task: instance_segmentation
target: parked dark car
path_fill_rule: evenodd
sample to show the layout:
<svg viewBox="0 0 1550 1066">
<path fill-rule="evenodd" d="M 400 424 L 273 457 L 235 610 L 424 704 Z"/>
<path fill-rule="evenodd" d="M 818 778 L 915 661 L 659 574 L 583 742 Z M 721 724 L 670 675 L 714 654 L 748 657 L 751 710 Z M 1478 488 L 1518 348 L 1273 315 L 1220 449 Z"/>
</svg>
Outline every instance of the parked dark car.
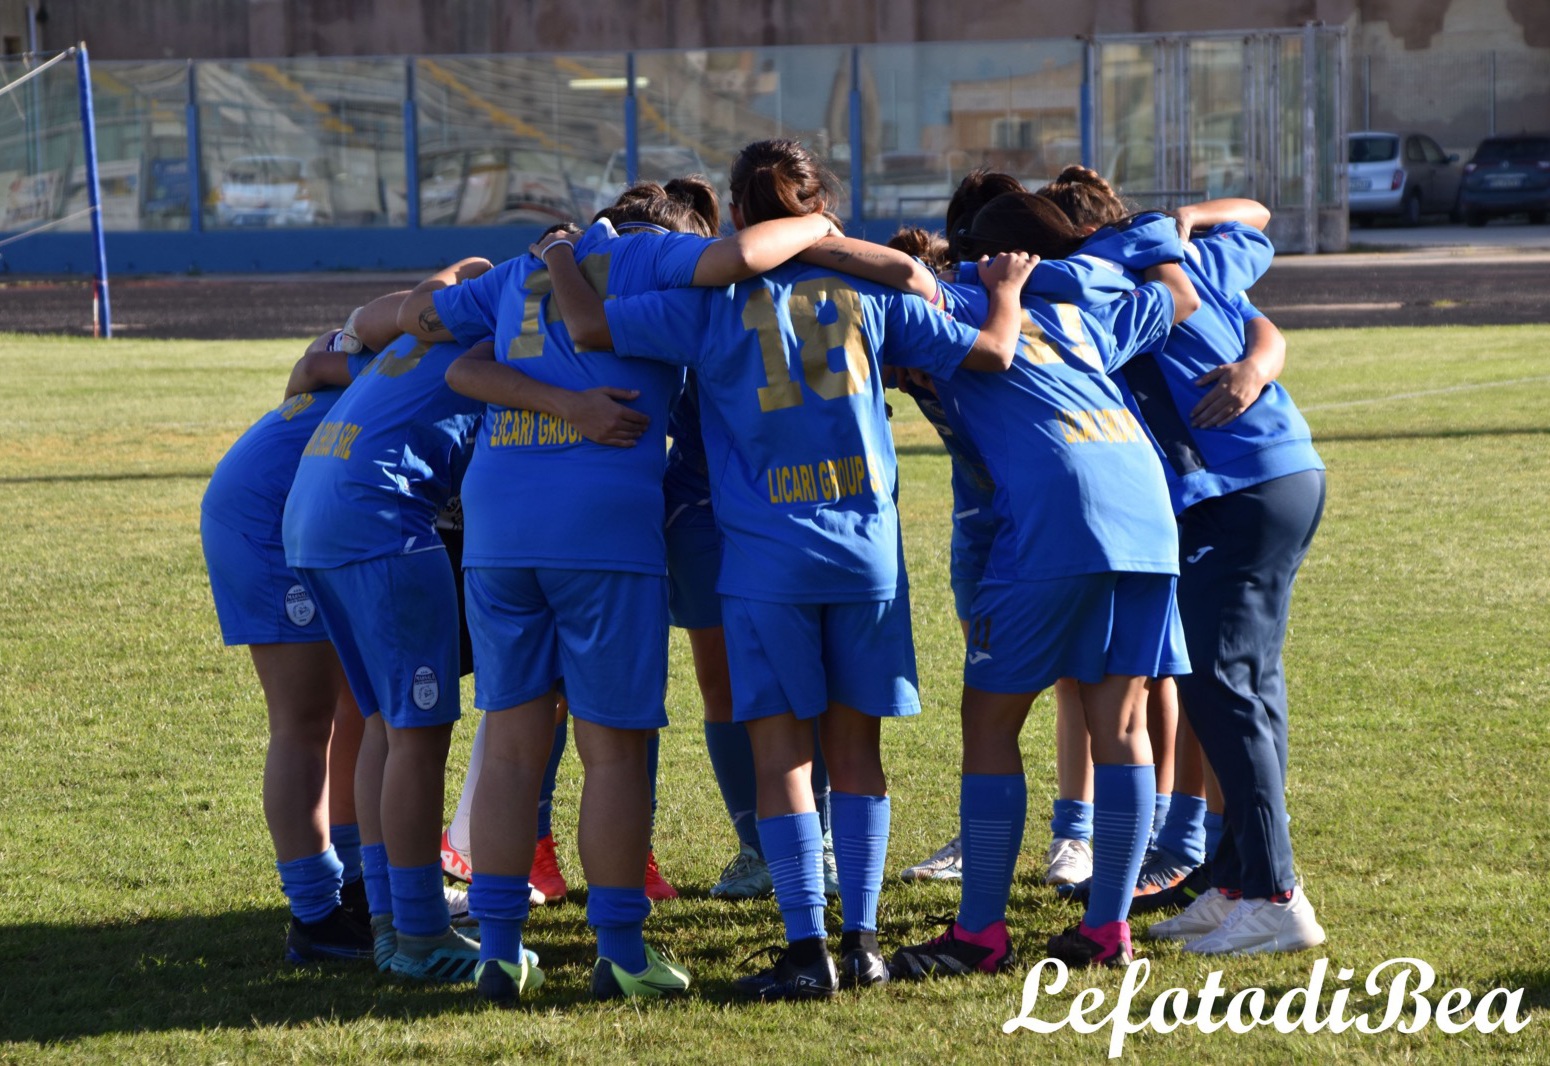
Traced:
<svg viewBox="0 0 1550 1066">
<path fill-rule="evenodd" d="M 1417 226 L 1424 214 L 1441 213 L 1452 214 L 1456 208 L 1461 176 L 1458 154 L 1445 154 L 1434 139 L 1422 133 L 1361 131 L 1348 134 L 1349 213 L 1357 225 L 1364 225 L 1381 216 L 1398 218 L 1404 225 Z"/>
<path fill-rule="evenodd" d="M 1471 161 L 1465 167 L 1459 206 L 1465 222 L 1472 226 L 1480 226 L 1493 217 L 1526 213 L 1531 224 L 1544 224 L 1550 211 L 1550 134 L 1520 134 L 1491 137 L 1482 142 Z"/>
</svg>

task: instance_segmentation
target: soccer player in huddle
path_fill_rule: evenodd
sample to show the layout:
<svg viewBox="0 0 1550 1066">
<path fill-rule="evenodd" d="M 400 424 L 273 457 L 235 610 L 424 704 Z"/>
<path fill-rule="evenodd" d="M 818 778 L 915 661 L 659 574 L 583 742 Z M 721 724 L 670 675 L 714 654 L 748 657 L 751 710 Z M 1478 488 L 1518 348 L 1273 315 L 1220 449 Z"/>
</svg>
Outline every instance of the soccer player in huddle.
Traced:
<svg viewBox="0 0 1550 1066">
<path fill-rule="evenodd" d="M 291 373 L 284 403 L 258 421 L 233 444 L 216 468 L 201 503 L 201 537 L 222 636 L 227 645 L 247 644 L 267 702 L 270 734 L 263 775 L 264 810 L 291 916 L 285 955 L 292 962 L 371 957 L 371 942 L 362 920 L 364 905 L 352 898 L 361 888 L 360 844 L 353 799 L 354 764 L 363 724 L 312 598 L 285 562 L 280 519 L 304 447 L 368 359 L 351 357 L 332 348 L 337 330 L 316 339 Z"/>
<path fill-rule="evenodd" d="M 522 943 L 534 842 L 533 814 L 552 733 L 556 688 L 562 678 L 585 774 L 579 843 L 588 883 L 588 918 L 599 936 L 591 989 L 598 998 L 655 996 L 687 990 L 689 972 L 646 945 L 643 926 L 650 909 L 643 886 L 651 819 L 648 753 L 656 731 L 665 724 L 667 614 L 662 485 L 668 407 L 682 385 L 681 371 L 594 354 L 577 355 L 548 296 L 552 281 L 544 260 L 530 254 L 507 262 L 479 279 L 410 298 L 399 321 L 428 339 L 494 337 L 493 355 L 461 361 L 449 376 L 458 389 L 489 404 L 464 492 L 466 581 L 476 664 L 476 704 L 488 714 L 484 762 L 474 800 L 471 910 L 482 930 L 477 990 L 487 1000 L 511 1005 L 544 980 Z M 764 229 L 747 241 L 716 241 L 706 199 L 692 203 L 659 189 L 626 193 L 579 241 L 600 289 L 614 296 L 695 282 L 723 284 L 785 258 L 830 229 L 821 217 Z M 637 393 L 637 410 L 649 417 L 637 447 L 609 448 L 587 442 L 568 420 L 532 414 L 527 390 L 532 385 L 572 389 L 619 385 Z M 530 500 L 545 500 L 544 521 L 532 521 Z M 548 248 L 570 249 L 571 241 L 561 237 Z"/>
<path fill-rule="evenodd" d="M 770 968 L 736 982 L 741 994 L 765 1000 L 828 997 L 841 985 L 871 985 L 887 979 L 876 937 L 876 910 L 891 814 L 879 747 L 881 719 L 919 712 L 895 495 L 896 471 L 882 396 L 880 362 L 925 366 L 945 378 L 961 367 L 1002 370 L 1010 361 L 1017 334 L 1016 294 L 1030 266 L 1025 256 L 1006 256 L 985 271 L 993 295 L 982 332 L 952 322 L 922 300 L 796 263 L 718 291 L 656 293 L 602 303 L 562 248 L 548 254 L 565 320 L 577 344 L 696 371 L 714 507 L 724 542 L 720 579 L 735 720 L 748 723 L 757 773 L 759 832 L 789 941 Z M 766 141 L 745 147 L 731 168 L 732 218 L 738 228 L 777 218 L 822 218 L 830 207 L 832 185 L 816 160 L 795 141 Z M 843 913 L 841 973 L 828 953 L 823 917 L 822 839 L 812 794 L 813 718 L 831 774 L 833 831 Z"/>
<path fill-rule="evenodd" d="M 1185 940 L 1185 950 L 1205 955 L 1299 950 L 1321 944 L 1326 936 L 1296 879 L 1285 802 L 1287 759 L 1287 698 L 1281 657 L 1295 576 L 1317 530 L 1324 504 L 1324 470 L 1306 422 L 1275 378 L 1284 359 L 1284 341 L 1242 293 L 1268 268 L 1272 250 L 1258 230 L 1269 217 L 1256 203 L 1229 201 L 1210 210 L 1194 209 L 1181 223 L 1198 234 L 1184 265 L 1203 298 L 1204 311 L 1170 333 L 1162 348 L 1124 366 L 1121 381 L 1158 445 L 1180 529 L 1180 612 L 1195 673 L 1178 679 L 1182 704 L 1224 794 L 1226 830 L 1211 867 L 1214 890 L 1199 895 L 1185 913 L 1149 928 L 1150 937 Z M 1151 234 L 1172 220 L 1127 219 L 1124 206 L 1098 174 L 1071 167 L 1042 192 L 1089 235 L 1082 251 L 1133 267 L 1144 262 Z"/>
</svg>

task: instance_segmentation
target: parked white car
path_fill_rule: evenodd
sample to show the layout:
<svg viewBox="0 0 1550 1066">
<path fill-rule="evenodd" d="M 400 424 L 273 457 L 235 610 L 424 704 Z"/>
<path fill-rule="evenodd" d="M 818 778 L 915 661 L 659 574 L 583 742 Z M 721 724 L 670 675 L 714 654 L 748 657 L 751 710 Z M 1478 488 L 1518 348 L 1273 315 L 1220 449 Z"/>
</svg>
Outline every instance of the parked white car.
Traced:
<svg viewBox="0 0 1550 1066">
<path fill-rule="evenodd" d="M 1360 131 L 1348 134 L 1349 214 L 1358 225 L 1370 224 L 1375 217 L 1394 217 L 1411 226 L 1418 225 L 1425 214 L 1445 214 L 1456 217 L 1462 171 L 1457 154 L 1446 154 L 1433 138 L 1417 132 Z"/>
</svg>

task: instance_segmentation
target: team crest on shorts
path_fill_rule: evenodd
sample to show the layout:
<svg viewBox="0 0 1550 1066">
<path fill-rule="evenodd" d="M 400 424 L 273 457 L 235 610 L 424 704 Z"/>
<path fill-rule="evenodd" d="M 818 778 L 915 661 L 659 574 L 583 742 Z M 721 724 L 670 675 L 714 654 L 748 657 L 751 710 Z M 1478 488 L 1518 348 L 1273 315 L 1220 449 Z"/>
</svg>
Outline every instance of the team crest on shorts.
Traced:
<svg viewBox="0 0 1550 1066">
<path fill-rule="evenodd" d="M 434 708 L 439 700 L 439 683 L 434 671 L 429 666 L 422 666 L 415 671 L 412 688 L 412 697 L 416 706 L 423 711 L 428 711 Z"/>
<path fill-rule="evenodd" d="M 284 597 L 285 612 L 290 622 L 300 628 L 305 628 L 313 621 L 316 611 L 314 603 L 306 589 L 301 584 L 294 584 L 287 591 Z"/>
</svg>

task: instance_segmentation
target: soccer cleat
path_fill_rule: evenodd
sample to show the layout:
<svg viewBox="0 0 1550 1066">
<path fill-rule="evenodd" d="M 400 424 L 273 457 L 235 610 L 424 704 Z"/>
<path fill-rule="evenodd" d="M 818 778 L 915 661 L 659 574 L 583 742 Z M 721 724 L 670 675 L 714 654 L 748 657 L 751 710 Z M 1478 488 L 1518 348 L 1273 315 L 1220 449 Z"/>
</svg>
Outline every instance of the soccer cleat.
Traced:
<svg viewBox="0 0 1550 1066">
<path fill-rule="evenodd" d="M 1199 895 L 1184 912 L 1172 918 L 1155 923 L 1145 931 L 1146 938 L 1156 940 L 1189 940 L 1206 935 L 1221 925 L 1238 901 L 1230 898 L 1217 889 L 1210 889 Z"/>
<path fill-rule="evenodd" d="M 917 980 L 934 975 L 964 975 L 975 972 L 995 974 L 1009 970 L 1016 962 L 1004 921 L 998 921 L 979 933 L 972 933 L 963 929 L 953 918 L 939 918 L 948 927 L 944 933 L 924 943 L 900 949 L 894 953 L 889 965 L 890 977 L 895 980 Z"/>
<path fill-rule="evenodd" d="M 714 898 L 740 900 L 766 897 L 773 893 L 773 883 L 766 863 L 751 847 L 743 845 L 736 856 L 723 870 L 718 881 L 710 890 L 710 896 Z"/>
<path fill-rule="evenodd" d="M 370 930 L 373 942 L 373 958 L 378 970 L 384 973 L 390 972 L 390 963 L 397 951 L 397 935 L 391 914 L 371 915 L 370 922 Z"/>
<path fill-rule="evenodd" d="M 594 966 L 591 984 L 592 995 L 599 1000 L 622 998 L 650 998 L 685 993 L 690 986 L 691 980 L 688 970 L 682 966 L 665 958 L 647 944 L 646 948 L 647 968 L 639 974 L 631 974 L 610 960 L 599 957 Z"/>
<path fill-rule="evenodd" d="M 1147 895 L 1139 895 L 1133 898 L 1131 909 L 1132 915 L 1184 910 L 1202 894 L 1211 890 L 1211 874 L 1209 861 L 1195 868 L 1181 881 L 1172 887 Z"/>
<path fill-rule="evenodd" d="M 754 974 L 737 979 L 733 984 L 734 991 L 743 997 L 767 1002 L 812 1000 L 832 998 L 840 985 L 840 979 L 833 960 L 825 948 L 811 964 L 803 966 L 793 961 L 789 947 L 775 946 L 749 957 L 745 962 L 766 954 L 774 964 Z"/>
<path fill-rule="evenodd" d="M 655 901 L 676 899 L 679 895 L 678 891 L 661 874 L 653 852 L 648 851 L 647 861 L 645 873 L 645 893 L 648 899 Z"/>
<path fill-rule="evenodd" d="M 828 899 L 837 899 L 840 895 L 840 887 L 836 856 L 833 841 L 826 833 L 823 839 L 822 862 L 824 895 Z"/>
<path fill-rule="evenodd" d="M 1088 840 L 1058 837 L 1052 841 L 1047 854 L 1047 868 L 1045 883 L 1051 885 L 1075 884 L 1091 879 L 1093 872 L 1093 861 L 1091 844 Z"/>
<path fill-rule="evenodd" d="M 452 886 L 444 886 L 444 896 L 448 910 L 450 924 L 454 926 L 477 926 L 477 920 L 470 917 L 468 895 L 465 890 Z"/>
<path fill-rule="evenodd" d="M 870 986 L 885 983 L 889 976 L 887 967 L 878 946 L 875 932 L 847 932 L 842 935 L 841 946 L 841 959 L 838 967 L 840 988 L 844 989 Z"/>
<path fill-rule="evenodd" d="M 902 871 L 900 875 L 904 881 L 943 880 L 962 880 L 962 843 L 961 836 L 955 836 L 952 840 L 923 861 Z"/>
<path fill-rule="evenodd" d="M 476 993 L 481 999 L 499 1006 L 514 1007 L 524 994 L 534 991 L 544 983 L 544 975 L 538 966 L 538 955 L 524 948 L 520 962 L 510 962 L 499 959 L 488 960 L 478 963 L 474 971 Z"/>
<path fill-rule="evenodd" d="M 1102 967 L 1121 968 L 1129 965 L 1134 957 L 1128 921 L 1120 920 L 1094 928 L 1082 923 L 1070 927 L 1049 939 L 1047 946 L 1048 957 L 1059 960 L 1074 968 Z"/>
<path fill-rule="evenodd" d="M 314 922 L 304 923 L 292 916 L 286 939 L 286 960 L 296 964 L 340 960 L 363 960 L 372 958 L 372 939 L 369 931 L 360 925 L 341 906 L 337 906 L 324 917 Z"/>
<path fill-rule="evenodd" d="M 345 912 L 356 924 L 369 929 L 370 917 L 369 904 L 366 893 L 364 879 L 344 882 L 340 889 L 341 906 Z"/>
<path fill-rule="evenodd" d="M 1178 886 L 1196 867 L 1187 860 L 1181 858 L 1166 849 L 1155 848 L 1148 852 L 1140 868 L 1134 893 L 1137 897 L 1154 895 Z"/>
<path fill-rule="evenodd" d="M 453 983 L 471 980 L 479 960 L 479 943 L 450 928 L 438 936 L 420 937 L 398 933 L 398 947 L 390 962 L 390 970 L 395 975 L 417 980 Z"/>
<path fill-rule="evenodd" d="M 1264 953 L 1301 951 L 1322 944 L 1326 938 L 1325 930 L 1318 923 L 1311 904 L 1299 886 L 1288 902 L 1280 903 L 1267 899 L 1240 899 L 1216 929 L 1184 944 L 1184 951 L 1199 955 L 1243 955 Z"/>
<path fill-rule="evenodd" d="M 552 832 L 537 840 L 529 880 L 531 886 L 539 890 L 544 896 L 546 902 L 554 903 L 563 900 L 569 888 L 559 868 Z"/>
<path fill-rule="evenodd" d="M 473 872 L 468 856 L 453 845 L 450 839 L 450 829 L 443 831 L 440 848 L 441 863 L 444 874 L 450 879 L 465 884 L 471 881 Z"/>
</svg>

